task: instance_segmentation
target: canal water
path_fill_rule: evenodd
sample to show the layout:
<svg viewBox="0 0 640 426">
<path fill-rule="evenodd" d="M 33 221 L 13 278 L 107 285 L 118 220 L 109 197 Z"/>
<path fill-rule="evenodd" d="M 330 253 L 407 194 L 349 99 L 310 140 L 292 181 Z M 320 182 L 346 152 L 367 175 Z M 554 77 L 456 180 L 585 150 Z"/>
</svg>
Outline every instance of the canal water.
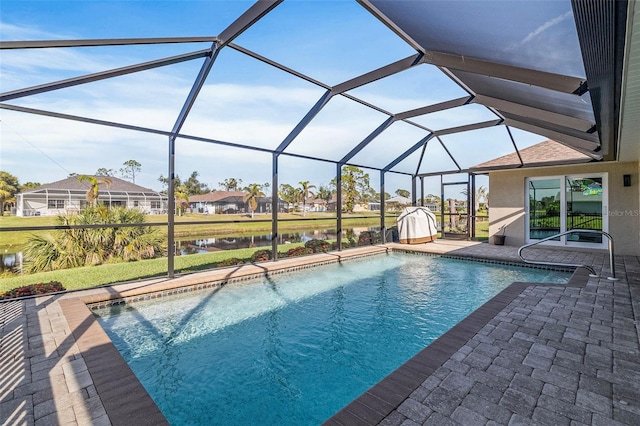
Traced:
<svg viewBox="0 0 640 426">
<path fill-rule="evenodd" d="M 176 245 L 182 255 L 186 255 L 245 248 L 260 247 L 271 248 L 272 237 L 270 233 L 261 233 L 256 235 L 228 236 L 220 238 L 208 235 L 200 237 L 176 238 Z M 307 229 L 298 231 L 283 233 L 278 236 L 278 244 L 284 244 L 304 242 L 314 239 L 331 240 L 337 240 L 336 229 Z M 22 268 L 23 256 L 22 251 L 12 253 L 8 252 L 0 253 L 0 273 L 7 271 L 18 271 Z M 360 233 L 364 231 L 379 231 L 380 227 L 359 227 L 343 229 L 343 238 L 352 238 L 357 240 Z"/>
<path fill-rule="evenodd" d="M 272 244 L 272 235 L 269 233 L 247 236 L 226 236 L 223 238 L 209 237 L 199 238 L 183 238 L 175 240 L 177 245 L 183 255 L 211 252 L 216 251 L 258 247 L 270 248 Z M 279 234 L 277 244 L 303 243 L 313 239 L 324 240 L 337 240 L 337 235 L 336 230 L 332 229 L 311 229 Z M 358 228 L 350 228 L 343 230 L 343 238 L 352 238 L 357 240 L 360 233 L 364 231 L 379 231 L 380 227 L 362 227 Z"/>
</svg>

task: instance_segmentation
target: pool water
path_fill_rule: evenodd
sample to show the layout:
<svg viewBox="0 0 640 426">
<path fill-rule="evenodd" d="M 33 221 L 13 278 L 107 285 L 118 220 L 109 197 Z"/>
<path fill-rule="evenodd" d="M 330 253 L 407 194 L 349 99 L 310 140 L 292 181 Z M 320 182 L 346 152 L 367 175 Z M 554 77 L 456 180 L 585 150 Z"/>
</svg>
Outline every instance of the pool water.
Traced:
<svg viewBox="0 0 640 426">
<path fill-rule="evenodd" d="M 416 255 L 390 254 L 325 266 L 173 297 L 97 310 L 97 318 L 144 386 L 172 425 L 307 425 L 320 424 L 514 281 L 565 283 L 570 275 L 566 273 Z"/>
</svg>

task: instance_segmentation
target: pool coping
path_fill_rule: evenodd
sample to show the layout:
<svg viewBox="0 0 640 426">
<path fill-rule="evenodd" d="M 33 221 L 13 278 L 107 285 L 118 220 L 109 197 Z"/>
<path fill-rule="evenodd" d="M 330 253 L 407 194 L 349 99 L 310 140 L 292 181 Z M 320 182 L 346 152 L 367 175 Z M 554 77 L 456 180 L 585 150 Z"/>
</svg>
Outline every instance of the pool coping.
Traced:
<svg viewBox="0 0 640 426">
<path fill-rule="evenodd" d="M 79 298 L 59 300 L 62 312 L 70 327 L 77 345 L 81 353 L 99 397 L 110 420 L 113 425 L 125 425 L 129 424 L 144 425 L 170 425 L 165 417 L 100 325 L 85 303 Z"/>
<path fill-rule="evenodd" d="M 153 280 L 150 286 L 138 283 L 123 285 L 122 292 L 109 287 L 72 295 L 58 302 L 71 329 L 108 416 L 113 424 L 169 424 L 160 410 L 98 322 L 90 309 L 110 305 L 134 302 L 217 286 L 334 263 L 393 252 L 404 252 L 433 256 L 530 267 L 526 264 L 508 261 L 480 259 L 470 256 L 448 256 L 444 254 L 402 250 L 384 246 L 369 246 L 360 250 L 354 249 L 343 252 L 325 253 L 299 258 L 287 259 L 269 264 L 245 265 L 241 267 L 222 268 L 214 274 L 200 273 L 182 276 L 172 280 Z M 376 424 L 393 411 L 418 386 L 493 317 L 532 283 L 513 283 L 393 372 L 326 421 L 326 424 Z M 578 269 L 567 285 L 583 286 L 586 282 Z M 217 278 L 202 279 L 212 274 Z"/>
</svg>

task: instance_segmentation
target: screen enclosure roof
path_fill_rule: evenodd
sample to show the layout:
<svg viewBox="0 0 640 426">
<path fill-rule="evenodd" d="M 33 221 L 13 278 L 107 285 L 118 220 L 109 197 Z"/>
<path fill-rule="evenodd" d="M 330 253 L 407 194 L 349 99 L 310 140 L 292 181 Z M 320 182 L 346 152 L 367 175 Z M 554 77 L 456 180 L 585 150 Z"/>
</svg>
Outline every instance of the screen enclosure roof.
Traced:
<svg viewBox="0 0 640 426">
<path fill-rule="evenodd" d="M 53 50 L 151 46 L 156 56 L 140 63 L 120 65 L 98 72 L 70 76 L 25 87 L 13 88 L 0 94 L 0 108 L 14 111 L 162 135 L 174 140 L 186 139 L 276 154 L 359 166 L 385 171 L 417 175 L 473 170 L 473 165 L 527 148 L 531 134 L 560 143 L 596 161 L 617 159 L 617 155 L 628 3 L 624 1 L 447 1 L 362 0 L 346 5 L 342 2 L 312 2 L 326 13 L 317 19 L 295 13 L 305 2 L 259 1 L 251 5 L 217 33 L 198 36 L 175 34 L 169 37 L 81 39 L 57 40 L 2 40 L 1 50 Z M 190 89 L 177 101 L 178 109 L 169 122 L 149 124 L 32 107 L 28 99 L 40 96 L 63 96 L 67 89 L 188 62 L 195 69 Z M 207 85 L 226 71 L 241 81 L 243 69 L 226 69 L 233 57 L 259 64 L 264 81 L 288 81 L 272 96 L 295 103 L 297 96 L 287 91 L 304 89 L 306 105 L 294 113 L 281 112 L 288 117 L 279 133 L 239 140 L 215 136 L 220 126 L 207 122 L 207 115 L 197 113 L 208 102 L 200 98 L 217 96 Z M 330 40 L 334 49 L 333 69 L 319 60 L 316 43 Z M 366 14 L 374 31 L 349 25 L 349 13 Z M 274 24 L 292 28 L 286 40 L 272 40 Z M 247 109 L 254 119 L 279 119 L 268 110 Z M 352 60 L 339 51 L 354 52 Z M 156 54 L 166 47 L 168 55 Z M 322 53 L 331 60 L 331 51 Z"/>
</svg>

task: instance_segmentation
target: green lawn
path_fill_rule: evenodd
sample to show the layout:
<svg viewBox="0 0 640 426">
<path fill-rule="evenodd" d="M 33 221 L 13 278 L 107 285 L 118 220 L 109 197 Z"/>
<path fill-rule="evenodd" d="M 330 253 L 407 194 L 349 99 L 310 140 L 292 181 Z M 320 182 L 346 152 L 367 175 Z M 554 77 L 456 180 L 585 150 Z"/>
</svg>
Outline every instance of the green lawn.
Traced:
<svg viewBox="0 0 640 426">
<path fill-rule="evenodd" d="M 476 235 L 474 239 L 474 240 L 479 241 L 487 241 L 489 237 L 489 222 L 488 220 L 486 221 L 477 221 L 476 224 Z"/>
<path fill-rule="evenodd" d="M 41 282 L 60 281 L 67 290 L 87 288 L 102 285 L 166 275 L 167 271 L 167 258 L 159 258 L 134 262 L 107 264 L 97 266 L 85 267 L 45 272 L 27 275 L 14 276 L 0 280 L 0 293 L 22 286 Z M 249 259 L 254 252 L 266 248 L 251 248 L 221 251 L 195 255 L 179 256 L 175 258 L 175 272 L 190 272 L 213 268 L 220 261 L 233 257 L 244 259 Z M 279 251 L 284 251 L 291 248 L 304 245 L 303 243 L 294 243 L 279 246 Z"/>
</svg>

